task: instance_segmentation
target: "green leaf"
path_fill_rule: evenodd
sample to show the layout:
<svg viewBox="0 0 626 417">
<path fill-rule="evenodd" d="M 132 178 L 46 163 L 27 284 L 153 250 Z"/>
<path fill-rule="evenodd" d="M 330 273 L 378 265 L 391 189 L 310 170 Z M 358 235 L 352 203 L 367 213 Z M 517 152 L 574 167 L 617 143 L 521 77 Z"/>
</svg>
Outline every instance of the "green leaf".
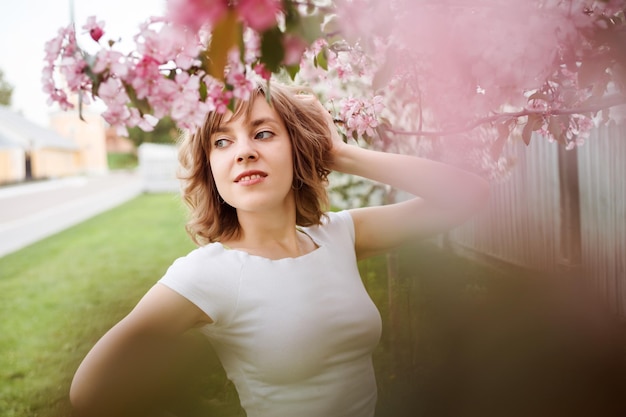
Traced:
<svg viewBox="0 0 626 417">
<path fill-rule="evenodd" d="M 235 111 L 235 102 L 234 98 L 231 98 L 227 106 L 228 110 L 232 112 L 233 114 Z"/>
<path fill-rule="evenodd" d="M 295 65 L 285 66 L 285 69 L 286 71 L 289 75 L 292 81 L 293 81 L 300 70 L 300 65 L 298 64 Z"/>
<path fill-rule="evenodd" d="M 285 23 L 286 31 L 291 32 L 296 31 L 299 25 L 300 21 L 300 14 L 297 9 L 295 4 L 291 1 L 285 0 L 283 3 L 283 7 L 285 19 Z"/>
<path fill-rule="evenodd" d="M 327 50 L 325 46 L 316 56 L 315 59 L 316 66 L 318 66 L 326 71 L 328 70 Z"/>
<path fill-rule="evenodd" d="M 235 46 L 239 44 L 239 40 L 242 36 L 242 28 L 237 19 L 237 15 L 235 11 L 229 9 L 225 17 L 220 20 L 214 28 L 211 35 L 211 40 L 208 49 L 205 53 L 207 59 L 203 61 L 204 69 L 213 77 L 221 81 L 224 81 L 224 70 L 227 64 L 228 52 Z"/>
<path fill-rule="evenodd" d="M 304 16 L 300 18 L 300 24 L 297 29 L 297 33 L 309 44 L 322 37 L 322 30 L 323 16 L 315 14 L 314 15 Z"/>
<path fill-rule="evenodd" d="M 207 86 L 205 82 L 200 82 L 199 93 L 201 101 L 205 101 L 208 95 Z"/>
<path fill-rule="evenodd" d="M 283 43 L 283 34 L 279 28 L 275 27 L 263 32 L 261 39 L 261 56 L 260 61 L 264 64 L 267 69 L 273 73 L 277 73 L 284 58 L 285 53 Z"/>
</svg>

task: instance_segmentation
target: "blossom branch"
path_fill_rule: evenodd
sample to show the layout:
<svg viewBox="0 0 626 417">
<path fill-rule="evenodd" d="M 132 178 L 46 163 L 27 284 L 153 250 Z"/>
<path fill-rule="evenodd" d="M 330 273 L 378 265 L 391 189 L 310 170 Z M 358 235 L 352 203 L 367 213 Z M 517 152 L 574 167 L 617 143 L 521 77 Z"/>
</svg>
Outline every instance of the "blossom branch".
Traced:
<svg viewBox="0 0 626 417">
<path fill-rule="evenodd" d="M 422 130 L 412 131 L 394 128 L 388 125 L 380 125 L 384 130 L 393 134 L 403 136 L 430 137 L 435 137 L 450 136 L 468 132 L 478 127 L 483 125 L 501 122 L 507 120 L 512 120 L 533 115 L 543 117 L 548 117 L 562 115 L 573 115 L 591 113 L 595 113 L 615 106 L 626 105 L 626 94 L 614 94 L 582 107 L 566 109 L 556 109 L 546 110 L 526 109 L 516 112 L 504 112 L 477 119 L 471 123 L 462 127 L 447 130 L 435 131 L 428 131 Z"/>
</svg>

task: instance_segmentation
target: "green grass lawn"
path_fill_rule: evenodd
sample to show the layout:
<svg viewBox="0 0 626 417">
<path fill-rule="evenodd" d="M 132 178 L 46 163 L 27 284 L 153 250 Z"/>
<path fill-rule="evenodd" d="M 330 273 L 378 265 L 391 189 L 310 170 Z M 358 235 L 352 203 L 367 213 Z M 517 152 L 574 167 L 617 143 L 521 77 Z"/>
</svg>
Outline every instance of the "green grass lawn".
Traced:
<svg viewBox="0 0 626 417">
<path fill-rule="evenodd" d="M 130 153 L 107 153 L 107 160 L 108 168 L 112 170 L 127 169 L 133 169 L 137 168 L 138 164 L 138 159 L 136 154 Z"/>
<path fill-rule="evenodd" d="M 76 367 L 93 344 L 107 329 L 129 311 L 142 295 L 163 273 L 175 257 L 185 254 L 193 247 L 184 230 L 184 209 L 177 195 L 143 195 L 128 203 L 20 251 L 0 259 L 0 417 L 66 416 L 68 387 Z"/>
<path fill-rule="evenodd" d="M 398 276 L 389 293 L 386 257 L 369 259 L 359 264 L 362 277 L 383 318 L 383 338 L 374 356 L 380 394 L 376 417 L 486 417 L 544 415 L 573 417 L 610 414 L 598 414 L 598 404 L 610 404 L 619 385 L 613 378 L 623 368 L 624 342 L 614 335 L 613 323 L 578 295 L 567 294 L 573 282 L 566 278 L 564 286 L 536 276 L 531 278 L 497 270 L 466 260 L 426 242 L 399 251 Z M 70 413 L 67 395 L 72 375 L 88 350 L 106 330 L 122 318 L 160 277 L 176 257 L 184 255 L 194 247 L 184 231 L 185 210 L 177 195 L 164 194 L 143 196 L 0 260 L 0 417 L 68 417 Z M 236 395 L 213 359 L 207 359 L 200 386 L 207 399 L 203 407 L 178 416 L 183 417 L 241 417 Z M 568 405 L 567 412 L 538 413 L 546 406 Z M 581 404 L 594 404 L 595 414 L 586 414 Z"/>
</svg>

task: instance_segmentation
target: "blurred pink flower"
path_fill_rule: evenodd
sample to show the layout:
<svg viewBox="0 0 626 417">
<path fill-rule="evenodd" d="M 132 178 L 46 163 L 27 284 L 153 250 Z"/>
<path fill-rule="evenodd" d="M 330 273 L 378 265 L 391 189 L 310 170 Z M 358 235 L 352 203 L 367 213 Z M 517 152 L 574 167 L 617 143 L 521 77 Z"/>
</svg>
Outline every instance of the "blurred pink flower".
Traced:
<svg viewBox="0 0 626 417">
<path fill-rule="evenodd" d="M 206 85 L 207 89 L 207 97 L 206 101 L 211 105 L 214 110 L 219 113 L 224 113 L 228 110 L 228 106 L 233 97 L 232 91 L 224 90 L 224 85 L 216 80 L 212 78 L 207 77 L 203 80 Z"/>
<path fill-rule="evenodd" d="M 224 16 L 228 9 L 229 0 L 168 0 L 167 5 L 167 17 L 174 23 L 189 27 L 192 31 L 197 31 L 202 27 L 206 25 L 213 26 Z"/>
<path fill-rule="evenodd" d="M 239 0 L 236 7 L 237 12 L 247 26 L 259 32 L 263 32 L 276 24 L 278 14 L 281 10 L 281 4 L 280 0 Z"/>
<path fill-rule="evenodd" d="M 260 64 L 255 65 L 253 69 L 255 73 L 265 80 L 270 80 L 271 76 L 271 72 L 261 63 L 258 63 Z"/>
<path fill-rule="evenodd" d="M 202 77 L 196 74 L 190 75 L 184 71 L 176 75 L 175 79 L 178 89 L 173 100 L 170 115 L 177 123 L 177 125 L 185 129 L 194 129 L 202 125 L 206 115 L 209 111 L 214 110 L 214 104 L 210 101 L 200 101 L 199 89 Z"/>
<path fill-rule="evenodd" d="M 295 65 L 299 64 L 304 53 L 308 45 L 303 39 L 296 35 L 286 34 L 283 40 L 283 45 L 285 52 L 283 60 L 283 64 L 288 66 L 291 65 Z"/>
<path fill-rule="evenodd" d="M 159 62 L 150 56 L 143 56 L 135 66 L 129 76 L 131 85 L 135 90 L 139 99 L 144 98 L 150 95 L 152 87 L 162 76 L 159 70 Z"/>
<path fill-rule="evenodd" d="M 149 55 L 160 64 L 164 64 L 168 62 L 172 61 L 181 69 L 186 70 L 198 63 L 197 58 L 203 47 L 197 34 L 188 30 L 183 27 L 170 24 L 164 24 L 157 26 L 152 25 L 155 23 L 164 23 L 159 20 L 152 19 L 140 26 L 140 32 L 134 37 L 137 44 L 137 52 L 142 55 Z"/>
<path fill-rule="evenodd" d="M 110 76 L 108 79 L 100 84 L 98 88 L 98 96 L 108 108 L 102 113 L 102 116 L 107 122 L 113 126 L 124 126 L 130 117 L 131 115 L 130 111 L 127 105 L 130 101 L 121 81 L 118 79 Z"/>
<path fill-rule="evenodd" d="M 93 67 L 93 72 L 97 73 L 101 73 L 107 70 L 111 73 L 125 79 L 129 71 L 124 55 L 117 51 L 106 49 L 102 49 L 97 54 L 95 63 Z"/>
<path fill-rule="evenodd" d="M 246 77 L 246 68 L 243 63 L 241 63 L 239 56 L 239 52 L 237 49 L 233 49 L 229 54 L 228 59 L 229 65 L 226 74 L 226 82 L 232 86 L 232 91 L 233 97 L 243 100 L 248 100 L 254 87 L 253 82 Z"/>
<path fill-rule="evenodd" d="M 90 82 L 90 79 L 86 76 L 84 71 L 87 66 L 86 62 L 83 59 L 74 57 L 63 58 L 59 66 L 59 69 L 61 73 L 65 78 L 67 85 L 70 90 L 75 91 L 80 89 Z"/>
</svg>

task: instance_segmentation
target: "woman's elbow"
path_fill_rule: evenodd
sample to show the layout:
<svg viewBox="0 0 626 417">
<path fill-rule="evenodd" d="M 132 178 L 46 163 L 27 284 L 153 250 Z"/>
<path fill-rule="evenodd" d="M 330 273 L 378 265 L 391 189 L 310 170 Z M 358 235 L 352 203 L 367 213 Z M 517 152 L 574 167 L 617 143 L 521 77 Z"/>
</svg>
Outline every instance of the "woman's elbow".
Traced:
<svg viewBox="0 0 626 417">
<path fill-rule="evenodd" d="M 93 389 L 90 388 L 89 378 L 84 375 L 84 371 L 81 366 L 75 374 L 69 390 L 69 398 L 75 417 L 90 417 L 98 415 L 98 405 L 96 399 L 97 398 L 93 393 Z"/>
</svg>

